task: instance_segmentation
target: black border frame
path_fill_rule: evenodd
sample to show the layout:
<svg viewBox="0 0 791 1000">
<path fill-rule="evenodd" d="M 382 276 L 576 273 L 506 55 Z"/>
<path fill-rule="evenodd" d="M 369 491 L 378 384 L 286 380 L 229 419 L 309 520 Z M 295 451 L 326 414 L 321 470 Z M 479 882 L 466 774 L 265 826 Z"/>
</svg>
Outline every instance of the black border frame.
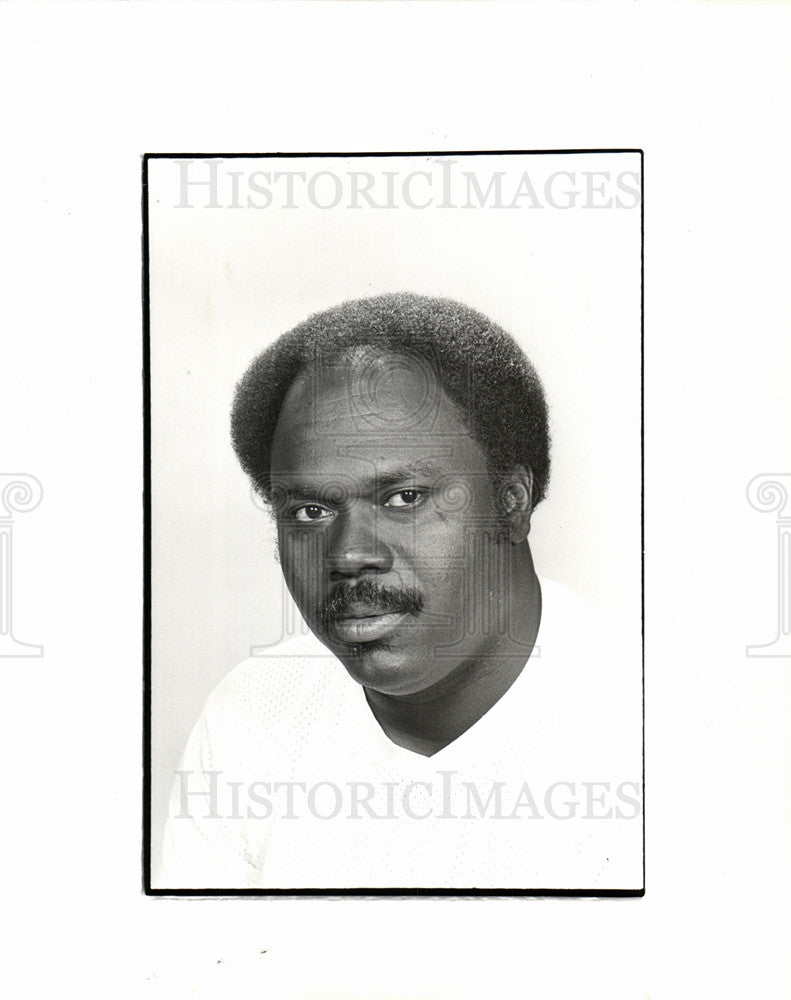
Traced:
<svg viewBox="0 0 791 1000">
<path fill-rule="evenodd" d="M 144 559 L 143 599 L 143 791 L 142 812 L 143 832 L 142 855 L 143 892 L 146 896 L 199 898 L 204 897 L 244 897 L 394 898 L 542 897 L 632 898 L 645 896 L 646 867 L 645 804 L 645 558 L 644 491 L 645 481 L 644 400 L 645 177 L 643 148 L 578 148 L 556 149 L 364 151 L 327 152 L 219 153 L 146 153 L 142 155 L 142 268 L 143 348 L 142 365 L 143 387 L 143 537 Z M 408 888 L 392 888 L 194 889 L 160 889 L 151 887 L 151 513 L 150 312 L 148 162 L 153 159 L 257 159 L 293 158 L 441 156 L 603 154 L 637 153 L 640 158 L 640 443 L 641 551 L 642 791 L 642 888 L 622 889 Z"/>
</svg>

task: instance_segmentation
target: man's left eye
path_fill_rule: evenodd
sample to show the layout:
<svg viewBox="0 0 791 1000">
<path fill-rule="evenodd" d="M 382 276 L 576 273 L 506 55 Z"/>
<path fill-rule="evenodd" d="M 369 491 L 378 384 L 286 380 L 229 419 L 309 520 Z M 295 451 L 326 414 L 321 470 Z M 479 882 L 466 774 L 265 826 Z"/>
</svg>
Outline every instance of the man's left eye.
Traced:
<svg viewBox="0 0 791 1000">
<path fill-rule="evenodd" d="M 399 508 L 413 507 L 421 501 L 424 495 L 421 491 L 414 489 L 406 489 L 393 494 L 385 501 L 384 506 Z"/>
</svg>

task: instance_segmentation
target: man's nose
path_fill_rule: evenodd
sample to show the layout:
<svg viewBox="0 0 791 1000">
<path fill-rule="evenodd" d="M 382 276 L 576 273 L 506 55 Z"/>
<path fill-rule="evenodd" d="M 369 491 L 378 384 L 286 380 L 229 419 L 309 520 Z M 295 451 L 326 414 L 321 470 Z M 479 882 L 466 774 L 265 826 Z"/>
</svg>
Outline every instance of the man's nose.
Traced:
<svg viewBox="0 0 791 1000">
<path fill-rule="evenodd" d="M 374 511 L 365 511 L 358 509 L 348 509 L 339 512 L 330 528 L 326 558 L 331 579 L 335 580 L 362 575 L 367 572 L 383 573 L 392 567 L 392 552 L 377 530 L 377 521 Z"/>
</svg>

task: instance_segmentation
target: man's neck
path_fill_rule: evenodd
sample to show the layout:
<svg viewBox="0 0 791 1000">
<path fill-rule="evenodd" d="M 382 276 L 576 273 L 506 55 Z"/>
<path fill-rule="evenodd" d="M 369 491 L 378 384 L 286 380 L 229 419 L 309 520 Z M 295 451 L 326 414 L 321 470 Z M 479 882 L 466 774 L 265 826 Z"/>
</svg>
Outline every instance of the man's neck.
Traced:
<svg viewBox="0 0 791 1000">
<path fill-rule="evenodd" d="M 523 574 L 520 586 L 513 589 L 511 602 L 513 627 L 506 636 L 496 638 L 476 656 L 460 663 L 448 676 L 427 690 L 409 696 L 393 696 L 369 689 L 365 690 L 367 701 L 380 726 L 391 741 L 408 750 L 430 757 L 458 738 L 480 719 L 510 688 L 524 668 L 534 646 L 540 624 L 542 599 L 539 582 L 529 561 L 529 572 Z"/>
</svg>

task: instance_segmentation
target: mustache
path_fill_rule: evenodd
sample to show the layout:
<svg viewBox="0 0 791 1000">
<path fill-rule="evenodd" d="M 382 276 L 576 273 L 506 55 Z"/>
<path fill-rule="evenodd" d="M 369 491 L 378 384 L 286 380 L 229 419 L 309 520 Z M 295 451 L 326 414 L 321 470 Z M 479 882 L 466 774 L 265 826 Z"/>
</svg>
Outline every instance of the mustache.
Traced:
<svg viewBox="0 0 791 1000">
<path fill-rule="evenodd" d="M 329 628 L 332 618 L 347 614 L 353 606 L 366 606 L 372 610 L 382 613 L 397 613 L 418 614 L 424 607 L 424 596 L 414 587 L 395 587 L 385 586 L 371 579 L 366 578 L 356 584 L 338 583 L 333 587 L 325 600 L 319 605 L 318 616 L 324 627 Z"/>
</svg>

